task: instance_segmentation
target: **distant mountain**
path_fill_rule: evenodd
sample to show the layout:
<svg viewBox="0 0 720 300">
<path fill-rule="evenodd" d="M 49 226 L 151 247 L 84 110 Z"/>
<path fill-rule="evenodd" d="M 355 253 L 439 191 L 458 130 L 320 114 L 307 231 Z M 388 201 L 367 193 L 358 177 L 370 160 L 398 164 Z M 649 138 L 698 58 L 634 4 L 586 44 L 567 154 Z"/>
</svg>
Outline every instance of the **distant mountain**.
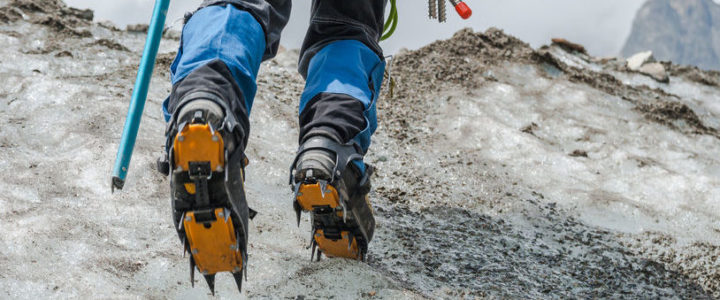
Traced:
<svg viewBox="0 0 720 300">
<path fill-rule="evenodd" d="M 648 0 L 638 12 L 635 18 L 631 34 L 622 51 L 623 56 L 628 57 L 633 54 L 641 51 L 652 50 L 656 58 L 660 60 L 670 60 L 675 63 L 693 65 L 706 69 L 720 70 L 720 5 L 710 0 Z"/>
</svg>

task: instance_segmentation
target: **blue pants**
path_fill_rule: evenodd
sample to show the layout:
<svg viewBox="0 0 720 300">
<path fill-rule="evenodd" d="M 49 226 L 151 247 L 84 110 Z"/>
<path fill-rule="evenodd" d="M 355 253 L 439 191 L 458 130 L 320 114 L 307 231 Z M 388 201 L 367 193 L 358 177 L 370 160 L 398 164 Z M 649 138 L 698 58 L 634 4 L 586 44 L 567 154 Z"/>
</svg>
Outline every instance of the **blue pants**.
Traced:
<svg viewBox="0 0 720 300">
<path fill-rule="evenodd" d="M 377 128 L 376 104 L 383 78 L 385 66 L 382 51 L 377 43 L 382 30 L 385 0 L 369 1 L 318 1 L 313 2 L 313 17 L 300 55 L 299 70 L 306 80 L 306 86 L 300 100 L 299 118 L 300 124 L 300 142 L 314 135 L 325 135 L 341 143 L 356 141 L 365 153 L 369 147 L 371 136 Z M 257 89 L 256 79 L 260 64 L 264 60 L 274 57 L 278 47 L 280 34 L 289 16 L 291 1 L 246 0 L 242 1 L 205 1 L 202 7 L 186 20 L 179 52 L 171 67 L 171 76 L 173 91 L 164 105 L 164 111 L 167 119 L 184 96 L 191 92 L 202 91 L 213 93 L 228 103 L 243 127 L 245 133 L 249 132 L 248 118 Z M 247 133 L 243 145 L 247 144 Z"/>
</svg>

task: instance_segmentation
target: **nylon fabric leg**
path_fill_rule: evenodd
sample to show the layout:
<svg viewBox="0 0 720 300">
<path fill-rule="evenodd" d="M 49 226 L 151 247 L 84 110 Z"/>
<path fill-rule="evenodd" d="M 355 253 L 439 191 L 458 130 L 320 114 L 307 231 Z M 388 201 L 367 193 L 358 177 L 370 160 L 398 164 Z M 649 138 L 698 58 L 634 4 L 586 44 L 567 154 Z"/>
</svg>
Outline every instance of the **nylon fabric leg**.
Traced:
<svg viewBox="0 0 720 300">
<path fill-rule="evenodd" d="M 265 33 L 266 48 L 262 60 L 270 59 L 276 55 L 280 42 L 281 33 L 289 19 L 291 11 L 292 0 L 204 0 L 200 7 L 201 9 L 205 7 L 229 4 L 248 12 L 255 17 L 256 21 L 261 25 Z"/>
<path fill-rule="evenodd" d="M 204 32 L 204 27 L 195 24 L 214 23 L 215 30 L 214 35 L 231 34 L 242 34 L 247 35 L 247 31 L 251 31 L 255 37 L 249 47 L 257 51 L 258 45 L 252 46 L 252 44 L 257 44 L 258 37 L 261 33 L 265 36 L 264 51 L 261 59 L 266 60 L 275 56 L 279 46 L 281 33 L 288 21 L 292 4 L 290 0 L 205 0 L 195 14 L 186 14 L 185 28 L 192 19 L 193 33 L 200 32 L 201 36 Z M 176 58 L 171 67 L 171 78 L 174 85 L 185 78 L 203 64 L 195 60 L 210 60 L 206 55 L 223 50 L 218 48 L 216 44 L 202 44 L 202 40 L 197 40 L 184 33 Z M 248 22 L 245 31 L 231 32 L 222 29 L 223 25 L 215 18 L 207 15 L 221 16 L 217 8 L 209 7 L 225 7 L 236 14 L 233 15 L 241 15 L 234 10 L 243 10 L 255 18 L 254 23 L 245 16 L 241 19 L 235 19 L 235 24 L 243 25 L 243 22 Z M 245 114 L 249 113 L 250 104 L 255 93 L 255 77 L 252 75 L 252 80 L 242 79 L 235 80 L 250 87 L 247 91 L 243 90 L 243 100 L 245 104 Z M 162 108 L 165 121 L 169 121 L 173 111 L 171 103 L 172 99 L 168 97 L 163 103 Z M 256 60 L 258 55 L 254 53 L 248 61 L 254 62 L 243 68 L 247 70 L 255 71 L 244 73 L 257 74 Z M 243 73 L 235 68 L 230 72 L 234 75 Z M 190 49 L 184 51 L 185 43 L 189 44 Z M 259 24 L 262 30 L 258 31 L 255 23 Z M 231 47 L 229 52 L 239 53 Z M 206 53 L 202 53 L 198 48 L 204 49 Z M 187 55 L 183 55 L 185 51 L 190 53 Z"/>
<path fill-rule="evenodd" d="M 201 9 L 192 16 L 183 29 L 183 33 L 180 49 L 176 58 L 171 67 L 171 80 L 174 86 L 184 79 L 193 71 L 215 60 L 219 60 L 225 63 L 242 93 L 244 103 L 248 114 L 251 109 L 253 100 L 257 90 L 256 78 L 265 48 L 265 40 L 262 28 L 252 15 L 231 5 L 224 6 L 212 6 Z"/>
<path fill-rule="evenodd" d="M 361 146 L 364 155 L 370 145 L 371 136 L 377 128 L 376 103 L 378 97 L 383 78 L 385 63 L 377 54 L 361 42 L 353 40 L 334 41 L 327 45 L 315 55 L 309 64 L 305 89 L 300 102 L 300 114 L 301 142 L 319 131 L 343 144 L 353 139 Z M 356 162 L 360 169 L 364 171 L 364 164 Z"/>
<path fill-rule="evenodd" d="M 365 109 L 362 103 L 356 99 L 346 94 L 320 92 L 307 102 L 299 116 L 300 125 L 300 145 L 309 137 L 316 135 L 322 135 L 332 139 L 339 143 L 343 143 L 352 139 L 358 134 L 367 126 L 364 114 Z"/>
<path fill-rule="evenodd" d="M 337 40 L 354 40 L 363 43 L 382 59 L 383 55 L 379 42 L 384 26 L 384 10 L 388 0 L 336 1 L 313 0 L 310 24 L 301 49 L 298 67 L 301 75 L 307 77 L 309 64 L 313 57 L 327 45 Z"/>
</svg>

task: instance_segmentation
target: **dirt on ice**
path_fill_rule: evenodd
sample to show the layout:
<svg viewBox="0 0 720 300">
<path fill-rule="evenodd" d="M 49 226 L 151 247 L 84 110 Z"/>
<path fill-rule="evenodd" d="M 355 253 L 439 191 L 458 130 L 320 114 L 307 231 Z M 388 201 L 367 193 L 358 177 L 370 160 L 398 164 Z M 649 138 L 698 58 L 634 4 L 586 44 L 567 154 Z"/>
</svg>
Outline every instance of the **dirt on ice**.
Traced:
<svg viewBox="0 0 720 300">
<path fill-rule="evenodd" d="M 263 63 L 258 80 L 258 93 L 253 110 L 247 185 L 250 206 L 260 213 L 251 224 L 248 275 L 241 297 L 306 299 L 321 298 L 421 299 L 426 298 L 720 298 L 720 73 L 665 63 L 671 83 L 660 83 L 645 75 L 628 71 L 620 58 L 596 58 L 555 44 L 536 49 L 496 28 L 482 33 L 465 29 L 446 41 L 439 41 L 415 51 L 402 51 L 392 58 L 379 106 L 380 126 L 367 161 L 378 168 L 371 197 L 379 224 L 366 262 L 330 259 L 310 263 L 308 219 L 297 229 L 286 174 L 297 144 L 297 108 L 304 81 L 296 72 L 297 50 L 282 51 L 275 59 Z M 145 35 L 122 31 L 107 23 L 92 23 L 92 12 L 72 9 L 55 0 L 0 0 L 0 179 L 0 297 L 15 299 L 46 298 L 119 298 L 184 299 L 213 298 L 200 279 L 191 288 L 188 265 L 171 223 L 168 180 L 153 168 L 163 149 L 164 124 L 159 106 L 170 90 L 168 69 L 179 41 L 171 35 L 163 42 L 126 188 L 110 195 L 110 175 Z M 231 276 L 218 276 L 216 298 L 239 298 Z"/>
</svg>

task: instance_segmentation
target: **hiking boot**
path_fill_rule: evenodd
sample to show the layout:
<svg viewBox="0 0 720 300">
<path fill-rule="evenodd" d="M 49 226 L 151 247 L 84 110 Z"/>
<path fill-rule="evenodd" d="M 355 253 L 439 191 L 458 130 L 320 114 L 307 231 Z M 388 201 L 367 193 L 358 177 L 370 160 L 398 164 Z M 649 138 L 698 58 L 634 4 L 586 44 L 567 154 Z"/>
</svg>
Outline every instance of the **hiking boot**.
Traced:
<svg viewBox="0 0 720 300">
<path fill-rule="evenodd" d="M 367 166 L 364 173 L 353 161 L 361 161 L 363 157 L 359 146 L 355 144 L 341 144 L 324 136 L 317 135 L 309 138 L 301 145 L 291 171 L 291 184 L 295 192 L 294 205 L 299 226 L 301 211 L 310 212 L 312 222 L 312 248 L 311 259 L 313 259 L 317 249 L 318 260 L 321 253 L 329 257 L 340 257 L 364 260 L 375 226 L 375 221 L 368 197 L 372 167 Z"/>
<path fill-rule="evenodd" d="M 255 213 L 247 207 L 244 191 L 244 168 L 247 164 L 241 145 L 241 131 L 236 120 L 225 103 L 212 94 L 200 92 L 188 94 L 178 105 L 177 113 L 173 115 L 167 134 L 168 138 L 167 146 L 168 156 L 158 164 L 171 178 L 171 193 L 174 222 L 185 252 L 190 253 L 191 281 L 193 281 L 195 268 L 203 274 L 210 288 L 214 292 L 214 282 L 215 274 L 221 272 L 232 272 L 237 285 L 241 289 L 242 273 L 247 264 L 247 252 L 248 220 Z"/>
</svg>

